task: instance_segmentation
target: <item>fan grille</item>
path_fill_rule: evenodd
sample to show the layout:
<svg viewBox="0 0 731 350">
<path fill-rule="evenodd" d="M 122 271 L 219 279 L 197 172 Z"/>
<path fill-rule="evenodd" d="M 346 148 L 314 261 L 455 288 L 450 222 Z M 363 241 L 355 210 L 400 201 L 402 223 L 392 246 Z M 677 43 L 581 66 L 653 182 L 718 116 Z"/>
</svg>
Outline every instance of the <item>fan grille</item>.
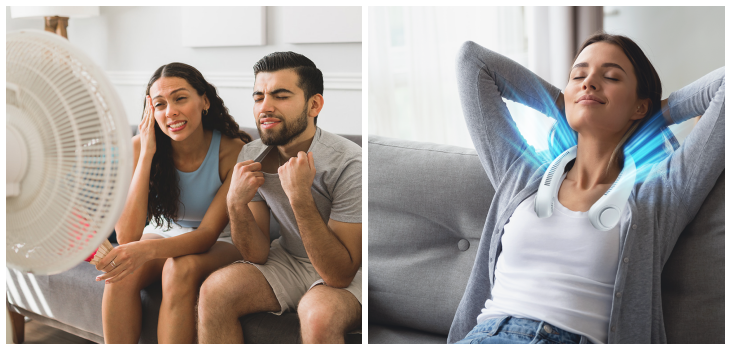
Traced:
<svg viewBox="0 0 731 350">
<path fill-rule="evenodd" d="M 23 135 L 29 150 L 29 166 L 26 177 L 21 185 L 21 196 L 6 199 L 7 224 L 6 255 L 8 265 L 27 271 L 42 273 L 60 272 L 76 264 L 90 254 L 111 232 L 125 199 L 132 170 L 131 166 L 130 133 L 126 118 L 114 92 L 103 73 L 85 56 L 63 39 L 50 34 L 27 31 L 9 34 L 6 41 L 6 81 L 17 86 L 17 90 L 7 89 L 6 108 L 17 108 L 22 118 L 10 117 L 18 113 L 8 113 L 7 123 L 16 127 Z"/>
</svg>

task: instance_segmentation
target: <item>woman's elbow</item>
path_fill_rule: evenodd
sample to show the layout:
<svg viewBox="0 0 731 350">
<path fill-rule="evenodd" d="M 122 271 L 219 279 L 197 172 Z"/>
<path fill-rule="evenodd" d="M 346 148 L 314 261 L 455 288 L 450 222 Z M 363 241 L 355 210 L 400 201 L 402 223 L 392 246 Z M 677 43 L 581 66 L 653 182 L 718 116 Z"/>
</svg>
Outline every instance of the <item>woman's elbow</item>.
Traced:
<svg viewBox="0 0 731 350">
<path fill-rule="evenodd" d="M 117 238 L 117 243 L 121 245 L 131 243 L 132 241 L 131 239 L 124 237 L 126 236 L 120 235 L 118 234 L 116 238 Z"/>
<path fill-rule="evenodd" d="M 127 234 L 128 229 L 127 231 L 125 228 L 121 227 L 115 227 L 114 234 L 116 236 L 116 240 L 120 245 L 129 243 L 132 241 L 129 234 Z"/>
<path fill-rule="evenodd" d="M 481 47 L 473 41 L 465 41 L 460 47 L 457 54 L 456 61 L 457 68 L 458 72 L 467 67 L 476 55 L 476 50 Z"/>
</svg>

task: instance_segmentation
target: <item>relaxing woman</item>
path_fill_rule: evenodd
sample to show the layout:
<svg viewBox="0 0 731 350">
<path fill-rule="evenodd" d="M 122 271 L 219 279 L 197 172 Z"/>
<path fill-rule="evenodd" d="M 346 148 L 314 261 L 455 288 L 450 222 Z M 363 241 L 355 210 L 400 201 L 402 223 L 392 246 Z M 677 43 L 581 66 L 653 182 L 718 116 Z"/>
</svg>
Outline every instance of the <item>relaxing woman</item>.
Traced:
<svg viewBox="0 0 731 350">
<path fill-rule="evenodd" d="M 450 330 L 449 343 L 666 343 L 662 312 L 660 276 L 664 264 L 683 228 L 692 218 L 724 169 L 725 71 L 720 68 L 661 101 L 661 81 L 651 64 L 634 41 L 622 36 L 597 34 L 587 40 L 578 52 L 563 93 L 517 63 L 468 41 L 459 53 L 457 69 L 462 106 L 477 153 L 496 192 L 490 208 L 472 273 Z M 552 157 L 566 150 L 572 141 L 577 144 L 575 161 L 555 170 L 559 180 L 551 217 L 538 218 L 535 197 L 551 159 L 544 160 L 522 139 L 501 97 L 520 102 L 558 120 Z M 638 170 L 653 164 L 652 172 L 637 175 L 615 226 L 602 231 L 590 222 L 587 211 L 608 191 L 619 175 L 628 156 L 638 161 Z M 651 153 L 663 152 L 663 142 L 657 141 L 663 127 L 697 116 L 703 115 L 680 149 L 670 150 L 652 164 L 639 164 L 647 154 L 639 151 L 650 143 Z"/>
<path fill-rule="evenodd" d="M 216 91 L 193 66 L 173 62 L 157 69 L 148 83 L 142 120 L 139 126 L 140 134 L 133 138 L 135 168 L 125 207 L 115 228 L 119 244 L 95 266 L 106 273 L 96 278 L 105 281 L 102 309 L 103 332 L 106 343 L 137 343 L 140 337 L 142 315 L 140 290 L 158 280 L 162 282 L 162 299 L 157 330 L 159 343 L 193 343 L 195 339 L 195 305 L 201 283 L 212 271 L 242 258 L 231 241 L 226 204 L 226 198 L 233 168 L 243 145 L 252 140 L 249 135 L 241 131 Z"/>
</svg>

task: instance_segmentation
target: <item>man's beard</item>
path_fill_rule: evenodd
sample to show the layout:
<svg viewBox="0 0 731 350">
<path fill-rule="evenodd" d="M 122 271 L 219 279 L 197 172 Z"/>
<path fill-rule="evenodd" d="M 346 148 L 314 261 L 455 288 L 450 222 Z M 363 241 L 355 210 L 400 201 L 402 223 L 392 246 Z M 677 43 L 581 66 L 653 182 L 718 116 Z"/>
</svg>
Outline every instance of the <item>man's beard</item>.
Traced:
<svg viewBox="0 0 731 350">
<path fill-rule="evenodd" d="M 286 145 L 306 130 L 308 124 L 307 121 L 307 109 L 306 106 L 301 115 L 290 122 L 280 119 L 282 124 L 279 131 L 268 130 L 263 133 L 260 124 L 257 124 L 257 128 L 263 144 L 270 146 L 282 146 Z"/>
</svg>

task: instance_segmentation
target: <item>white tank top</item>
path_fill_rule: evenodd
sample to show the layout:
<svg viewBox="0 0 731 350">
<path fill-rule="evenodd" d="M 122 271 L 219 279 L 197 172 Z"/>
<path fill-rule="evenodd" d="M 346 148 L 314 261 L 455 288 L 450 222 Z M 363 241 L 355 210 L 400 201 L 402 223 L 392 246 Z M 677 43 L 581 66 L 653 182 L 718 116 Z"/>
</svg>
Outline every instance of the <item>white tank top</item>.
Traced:
<svg viewBox="0 0 731 350">
<path fill-rule="evenodd" d="M 481 314 L 477 318 L 478 323 L 490 318 L 508 315 L 515 317 L 544 321 L 570 332 L 587 336 L 593 343 L 606 343 L 613 291 L 619 258 L 619 225 L 608 231 L 603 232 L 596 229 L 590 223 L 587 212 L 575 212 L 565 208 L 556 198 L 552 217 L 539 219 L 534 212 L 535 193 L 519 205 L 505 226 L 502 238 L 502 251 L 496 265 L 495 284 L 492 290 L 492 300 L 487 300 Z"/>
</svg>

